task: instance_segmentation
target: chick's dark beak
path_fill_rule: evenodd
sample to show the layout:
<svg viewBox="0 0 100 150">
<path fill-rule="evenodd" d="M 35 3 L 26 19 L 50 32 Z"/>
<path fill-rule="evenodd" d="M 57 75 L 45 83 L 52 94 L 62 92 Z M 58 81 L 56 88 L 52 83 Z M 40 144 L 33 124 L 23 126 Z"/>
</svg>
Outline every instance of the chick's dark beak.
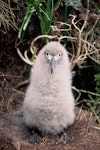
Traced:
<svg viewBox="0 0 100 150">
<path fill-rule="evenodd" d="M 54 57 L 50 60 L 50 64 L 51 74 L 52 74 L 54 70 L 56 65 L 56 61 Z"/>
</svg>

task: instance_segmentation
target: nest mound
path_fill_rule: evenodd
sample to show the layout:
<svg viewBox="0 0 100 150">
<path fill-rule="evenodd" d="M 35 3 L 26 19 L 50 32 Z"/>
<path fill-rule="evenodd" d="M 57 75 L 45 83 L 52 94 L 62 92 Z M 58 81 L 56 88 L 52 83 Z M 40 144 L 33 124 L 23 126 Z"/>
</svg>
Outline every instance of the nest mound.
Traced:
<svg viewBox="0 0 100 150">
<path fill-rule="evenodd" d="M 93 120 L 92 113 L 87 111 L 81 110 L 83 109 L 76 108 L 76 116 L 77 116 L 74 124 L 67 129 L 66 132 L 67 133 L 74 137 L 74 139 L 73 141 L 66 144 L 58 145 L 54 144 L 58 139 L 60 136 L 61 135 L 50 137 L 41 137 L 41 139 L 42 143 L 40 144 L 35 145 L 28 142 L 27 140 L 31 135 L 31 134 L 24 125 L 23 122 L 22 117 L 22 113 L 21 109 L 17 110 L 18 111 L 13 110 L 8 113 L 2 115 L 0 119 L 0 149 L 9 150 L 62 150 L 83 150 L 81 149 L 88 150 L 99 150 L 100 146 L 100 129 L 97 125 Z"/>
</svg>

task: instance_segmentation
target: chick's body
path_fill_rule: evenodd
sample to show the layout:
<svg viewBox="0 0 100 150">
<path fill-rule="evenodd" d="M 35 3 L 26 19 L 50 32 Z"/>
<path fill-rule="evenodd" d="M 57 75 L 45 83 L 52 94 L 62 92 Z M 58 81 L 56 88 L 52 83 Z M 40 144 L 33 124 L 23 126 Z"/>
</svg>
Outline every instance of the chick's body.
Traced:
<svg viewBox="0 0 100 150">
<path fill-rule="evenodd" d="M 32 69 L 32 74 L 30 84 L 26 92 L 24 103 L 23 102 L 24 121 L 27 126 L 31 128 L 37 128 L 43 135 L 48 134 L 55 135 L 61 132 L 66 128 L 73 123 L 75 118 L 74 107 L 74 100 L 71 89 L 71 76 L 70 65 L 68 57 L 68 55 L 65 49 L 60 43 L 56 42 L 50 42 L 45 46 L 43 47 L 38 56 Z M 62 53 L 62 58 L 59 59 L 56 63 L 57 63 L 52 74 L 50 71 L 50 65 L 45 55 L 45 51 L 49 51 L 50 55 L 54 57 L 56 55 L 58 56 L 57 52 L 61 51 Z"/>
</svg>

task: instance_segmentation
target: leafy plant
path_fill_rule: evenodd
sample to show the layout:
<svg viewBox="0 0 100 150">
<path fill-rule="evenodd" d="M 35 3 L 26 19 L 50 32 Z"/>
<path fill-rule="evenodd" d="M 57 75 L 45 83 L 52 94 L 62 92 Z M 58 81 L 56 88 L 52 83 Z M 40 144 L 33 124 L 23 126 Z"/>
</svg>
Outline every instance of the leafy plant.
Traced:
<svg viewBox="0 0 100 150">
<path fill-rule="evenodd" d="M 22 24 L 19 31 L 18 37 L 21 38 L 22 38 L 31 19 L 32 15 L 36 14 L 38 18 L 40 23 L 41 33 L 41 34 L 46 35 L 50 33 L 50 30 L 53 16 L 55 11 L 59 6 L 59 5 L 62 0 L 57 0 L 55 3 L 54 0 L 29 0 L 28 4 L 27 5 L 26 15 L 25 16 Z M 67 16 L 68 14 L 67 10 L 68 6 L 71 6 L 75 8 L 76 9 L 77 9 L 82 6 L 81 1 L 79 0 L 64 0 L 65 4 L 64 22 L 68 21 L 67 20 Z"/>
<path fill-rule="evenodd" d="M 41 33 L 44 34 L 49 34 L 52 21 L 52 20 L 54 13 L 55 8 L 57 8 L 59 4 L 61 1 L 62 0 L 57 0 L 56 4 L 55 2 L 54 4 L 54 0 L 30 0 L 27 6 L 27 9 L 26 14 L 24 18 L 24 20 L 19 31 L 18 37 L 21 38 L 22 38 L 27 27 L 30 21 L 33 14 L 36 14 L 39 19 L 41 29 Z"/>
<path fill-rule="evenodd" d="M 92 109 L 97 116 L 97 119 L 100 124 L 100 96 L 93 97 L 92 95 L 88 95 L 88 96 L 90 99 L 87 103 L 87 104 L 91 109 L 92 107 Z M 100 94 L 100 74 L 99 73 L 93 76 L 96 78 L 94 80 L 96 84 L 95 91 L 96 89 L 96 94 Z"/>
<path fill-rule="evenodd" d="M 96 4 L 97 3 L 92 0 L 89 0 L 89 1 L 95 8 L 99 13 L 100 11 L 100 6 Z"/>
<path fill-rule="evenodd" d="M 100 94 L 100 74 L 96 74 L 95 77 L 96 87 L 95 90 L 96 88 L 96 93 Z"/>
</svg>

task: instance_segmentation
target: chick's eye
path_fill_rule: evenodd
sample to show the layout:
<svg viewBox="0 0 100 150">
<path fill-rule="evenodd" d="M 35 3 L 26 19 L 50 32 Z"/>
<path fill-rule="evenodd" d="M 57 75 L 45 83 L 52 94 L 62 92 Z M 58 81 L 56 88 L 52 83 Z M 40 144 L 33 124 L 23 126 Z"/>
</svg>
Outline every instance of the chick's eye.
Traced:
<svg viewBox="0 0 100 150">
<path fill-rule="evenodd" d="M 59 55 L 60 56 L 61 56 L 60 52 Z"/>
<path fill-rule="evenodd" d="M 61 60 L 62 54 L 63 56 L 62 52 L 59 52 L 54 56 L 56 61 L 58 61 L 60 58 Z"/>
<path fill-rule="evenodd" d="M 50 61 L 52 58 L 52 56 L 49 51 L 46 51 L 45 54 L 46 58 Z"/>
<path fill-rule="evenodd" d="M 48 56 L 49 54 L 49 52 L 45 52 L 45 55 Z"/>
<path fill-rule="evenodd" d="M 62 55 L 62 53 L 60 52 L 58 52 L 58 56 L 61 57 Z"/>
</svg>

